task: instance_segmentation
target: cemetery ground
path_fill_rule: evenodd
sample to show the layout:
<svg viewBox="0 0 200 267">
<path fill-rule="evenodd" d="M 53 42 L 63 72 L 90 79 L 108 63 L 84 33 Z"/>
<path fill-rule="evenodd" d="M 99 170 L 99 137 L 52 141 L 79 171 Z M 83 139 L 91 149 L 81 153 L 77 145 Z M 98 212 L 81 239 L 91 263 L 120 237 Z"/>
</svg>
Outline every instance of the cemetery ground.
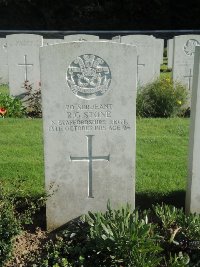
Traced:
<svg viewBox="0 0 200 267">
<path fill-rule="evenodd" d="M 166 202 L 170 197 L 173 204 L 180 206 L 184 206 L 184 190 L 186 185 L 187 157 L 188 138 L 189 118 L 147 119 L 142 118 L 137 120 L 137 127 L 136 180 L 136 196 L 137 205 L 144 207 L 160 199 L 161 201 Z M 1 120 L 1 148 L 0 152 L 1 158 L 0 176 L 5 185 L 11 192 L 15 192 L 16 183 L 20 184 L 18 195 L 36 197 L 44 194 L 44 166 L 43 151 L 42 128 L 42 119 L 19 119 L 7 118 Z M 148 202 L 144 199 L 148 197 Z M 176 198 L 175 192 L 178 193 Z"/>
<path fill-rule="evenodd" d="M 49 46 L 50 43 L 59 43 L 76 35 L 67 36 L 63 39 L 44 40 L 42 36 L 34 35 L 14 34 L 2 39 L 5 62 L 1 62 L 5 73 L 1 72 L 1 82 L 6 84 L 9 80 L 10 89 L 6 85 L 0 86 L 0 156 L 0 267 L 125 267 L 167 267 L 200 266 L 200 215 L 184 213 L 185 197 L 188 169 L 189 132 L 190 119 L 185 117 L 190 115 L 188 91 L 192 89 L 192 65 L 195 45 L 200 42 L 183 35 L 184 43 L 177 38 L 169 40 L 167 50 L 163 51 L 165 41 L 151 36 L 117 36 L 112 39 L 117 42 L 86 42 Z M 190 67 L 186 73 L 175 73 L 175 57 L 172 69 L 172 50 L 176 48 L 176 42 L 184 45 L 181 58 L 190 61 Z M 199 198 L 199 184 L 194 184 L 193 172 L 188 174 L 192 180 L 191 197 L 193 201 Z M 131 203 L 137 208 L 133 210 L 129 205 L 114 209 L 116 203 Z M 99 36 L 76 36 L 80 40 L 99 39 Z M 85 101 L 94 97 L 96 105 L 85 105 Z M 101 121 L 97 120 L 88 121 L 87 108 L 92 118 L 106 118 Z M 88 68 L 94 60 L 95 77 Z M 81 146 L 87 137 L 87 156 L 83 155 L 86 148 Z M 118 43 L 135 44 L 137 48 Z M 83 71 L 80 61 L 84 63 L 87 71 Z M 108 202 L 106 212 L 97 212 L 103 209 Z M 118 54 L 123 55 L 123 60 L 116 59 Z M 40 49 L 39 61 L 39 48 L 42 44 L 42 38 L 45 46 Z M 41 92 L 43 103 L 43 120 L 42 113 Z M 73 123 L 82 126 L 69 127 Z M 87 212 L 85 216 L 73 219 Z M 80 57 L 79 48 L 84 52 Z M 92 164 L 96 160 L 104 162 Z M 73 161 L 83 161 L 79 165 Z M 67 78 L 67 85 L 69 90 L 65 90 Z M 102 112 L 105 107 L 110 110 Z M 136 190 L 136 202 L 134 198 Z"/>
<path fill-rule="evenodd" d="M 188 129 L 189 123 L 189 119 L 185 118 L 174 118 L 172 119 L 137 119 L 137 126 L 136 187 L 136 205 L 143 209 L 151 208 L 152 204 L 161 203 L 171 204 L 180 207 L 184 206 L 187 166 Z M 30 201 L 33 212 L 36 205 L 40 202 L 37 200 L 44 196 L 44 171 L 42 137 L 42 119 L 1 119 L 1 134 L 0 138 L 1 146 L 0 156 L 1 154 L 0 171 L 1 183 L 10 194 L 16 194 L 16 199 L 20 199 L 26 205 L 21 205 L 26 209 Z M 42 204 L 33 216 L 33 225 L 28 221 L 25 227 L 28 231 L 18 238 L 18 244 L 15 249 L 15 263 L 17 260 L 23 263 L 24 251 L 38 249 L 46 238 L 45 225 L 45 206 Z M 21 259 L 19 255 L 23 255 Z"/>
<path fill-rule="evenodd" d="M 42 119 L 22 118 L 0 118 L 1 133 L 0 138 L 1 147 L 0 152 L 1 159 L 0 164 L 0 173 L 1 185 L 6 193 L 13 199 L 14 198 L 18 206 L 18 210 L 22 220 L 24 229 L 18 236 L 16 240 L 13 260 L 7 263 L 6 267 L 16 266 L 33 266 L 26 262 L 30 256 L 28 252 L 40 251 L 43 246 L 54 234 L 50 235 L 45 231 L 46 227 L 45 209 L 44 172 L 43 141 L 42 134 Z M 189 118 L 168 118 L 164 119 L 158 118 L 138 118 L 136 124 L 137 124 L 136 171 L 136 206 L 142 210 L 152 208 L 152 204 L 163 203 L 176 206 L 177 208 L 184 207 L 187 170 L 188 147 L 189 131 Z M 152 250 L 152 262 L 142 263 L 137 267 L 176 266 L 199 266 L 197 265 L 186 265 L 187 259 L 183 259 L 177 255 L 177 260 L 172 259 L 165 265 L 157 265 L 158 256 L 155 257 Z M 58 264 L 56 260 L 62 248 L 62 242 L 58 238 L 57 248 L 49 244 L 50 250 L 49 259 L 55 259 L 51 265 L 35 265 L 41 267 L 46 266 L 50 267 L 69 266 L 75 266 L 67 263 L 67 259 L 59 259 L 64 262 Z M 171 218 L 179 213 L 178 210 L 169 210 L 166 208 L 165 213 L 171 214 Z M 0 90 L 2 94 L 7 94 L 7 86 L 2 86 Z M 126 267 L 122 263 L 118 262 L 115 266 Z M 168 78 L 171 73 L 167 72 L 163 74 Z M 80 266 L 83 259 L 79 258 L 79 262 Z M 154 249 L 154 243 L 149 245 Z M 143 239 L 149 238 L 144 235 Z M 142 262 L 142 257 L 138 260 Z M 162 213 L 161 209 L 158 213 Z"/>
</svg>

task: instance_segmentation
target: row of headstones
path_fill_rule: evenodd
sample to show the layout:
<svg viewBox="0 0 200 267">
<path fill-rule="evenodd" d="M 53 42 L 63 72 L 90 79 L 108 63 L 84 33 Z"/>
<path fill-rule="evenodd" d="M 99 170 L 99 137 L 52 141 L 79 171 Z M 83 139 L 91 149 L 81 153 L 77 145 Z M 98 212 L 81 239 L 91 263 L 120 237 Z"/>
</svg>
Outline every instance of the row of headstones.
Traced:
<svg viewBox="0 0 200 267">
<path fill-rule="evenodd" d="M 187 87 L 190 92 L 192 88 L 192 77 L 193 73 L 194 59 L 195 47 L 200 44 L 200 35 L 179 35 L 181 36 L 176 36 L 172 39 L 167 40 L 167 48 L 168 64 L 168 68 L 172 68 L 172 74 L 173 80 L 176 80 L 181 82 Z"/>
<path fill-rule="evenodd" d="M 0 55 L 0 83 L 9 83 L 10 95 L 17 96 L 25 94 L 24 82 L 28 80 L 32 84 L 33 88 L 38 88 L 40 83 L 39 53 L 39 47 L 45 45 L 63 43 L 61 42 L 80 41 L 112 41 L 135 45 L 137 46 L 137 78 L 138 84 L 143 85 L 153 80 L 160 75 L 160 64 L 162 64 L 163 59 L 164 39 L 156 39 L 155 37 L 146 35 L 137 35 L 119 36 L 115 37 L 111 40 L 99 39 L 99 36 L 89 35 L 80 35 L 82 34 L 64 36 L 64 39 L 43 39 L 43 37 L 39 35 L 27 34 L 12 34 L 14 35 L 9 35 L 5 38 L 0 39 L 1 46 Z"/>
<path fill-rule="evenodd" d="M 72 42 L 48 46 L 40 48 L 40 54 L 42 94 L 45 164 L 45 181 L 47 193 L 51 196 L 47 200 L 47 226 L 50 231 L 89 211 L 102 211 L 106 209 L 107 200 L 111 200 L 112 208 L 128 202 L 135 206 L 135 182 L 136 116 L 137 66 L 137 50 L 135 46 L 114 42 L 89 42 Z M 197 112 L 192 111 L 192 121 L 197 124 L 191 127 L 195 137 L 191 137 L 191 178 L 188 184 L 187 197 L 187 210 L 200 213 L 200 170 L 198 162 L 200 127 L 198 120 L 200 116 L 200 103 L 195 89 L 192 108 L 197 108 Z M 195 85 L 199 88 L 200 69 L 199 65 L 200 47 L 196 64 Z"/>
</svg>

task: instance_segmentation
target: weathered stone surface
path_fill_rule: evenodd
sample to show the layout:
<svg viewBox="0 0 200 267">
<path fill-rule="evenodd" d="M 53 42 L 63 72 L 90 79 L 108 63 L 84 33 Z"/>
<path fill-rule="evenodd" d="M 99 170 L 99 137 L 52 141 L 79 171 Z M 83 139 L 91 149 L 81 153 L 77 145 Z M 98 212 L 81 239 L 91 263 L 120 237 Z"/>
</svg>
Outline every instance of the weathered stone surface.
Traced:
<svg viewBox="0 0 200 267">
<path fill-rule="evenodd" d="M 154 48 L 154 58 L 152 62 L 154 62 L 154 66 L 155 78 L 159 78 L 160 76 L 160 69 L 161 65 L 163 62 L 163 55 L 164 45 L 164 41 L 163 39 L 159 39 L 154 37 L 154 43 L 155 41 Z"/>
<path fill-rule="evenodd" d="M 188 184 L 186 194 L 186 212 L 189 213 L 191 212 L 200 214 L 200 164 L 199 160 L 200 148 L 200 46 L 197 46 L 195 51 L 194 70 L 193 85 L 192 92 L 191 113 L 190 134 L 189 157 Z"/>
<path fill-rule="evenodd" d="M 156 50 L 156 54 L 157 54 L 159 50 L 160 58 L 160 64 L 164 63 L 163 62 L 163 58 L 164 46 L 164 39 L 159 38 L 155 38 L 155 40 L 158 44 L 158 50 Z"/>
<path fill-rule="evenodd" d="M 87 34 L 73 34 L 75 35 L 70 35 L 64 36 L 64 40 L 68 42 L 75 41 L 97 41 L 99 40 L 99 36 Z"/>
<path fill-rule="evenodd" d="M 7 46 L 6 39 L 4 38 L 0 38 L 0 84 L 7 84 L 8 82 L 8 68 L 7 51 Z"/>
<path fill-rule="evenodd" d="M 155 51 L 156 53 L 155 44 L 155 39 L 153 36 L 143 35 L 127 35 L 125 36 L 117 36 L 112 38 L 113 41 L 123 43 L 134 45 L 137 47 L 137 79 L 138 85 L 144 85 L 148 83 L 153 81 L 156 76 L 157 78 L 160 67 L 160 55 L 159 53 L 158 64 L 155 58 Z"/>
<path fill-rule="evenodd" d="M 49 45 L 56 44 L 64 42 L 64 39 L 43 39 L 43 45 Z"/>
<path fill-rule="evenodd" d="M 10 94 L 13 96 L 21 96 L 27 91 L 23 87 L 25 80 L 28 80 L 34 89 L 38 89 L 40 82 L 40 77 L 39 54 L 39 47 L 42 46 L 42 36 L 31 34 L 13 34 L 6 37 L 7 41 L 8 51 L 8 55 L 9 77 L 9 82 Z"/>
<path fill-rule="evenodd" d="M 169 39 L 168 41 L 167 39 L 167 50 L 168 64 L 168 68 L 172 68 L 173 60 L 173 39 Z"/>
<path fill-rule="evenodd" d="M 52 230 L 89 211 L 105 210 L 109 198 L 113 207 L 128 202 L 134 207 L 135 201 L 134 183 L 135 179 L 135 147 L 136 83 L 137 61 L 136 47 L 130 45 L 108 42 L 73 42 L 42 47 L 40 52 L 44 129 L 46 191 L 52 195 L 47 201 L 47 221 L 48 229 Z"/>
<path fill-rule="evenodd" d="M 173 74 L 173 80 L 176 80 L 181 82 L 186 85 L 189 91 L 190 92 L 191 92 L 192 86 L 192 82 L 193 68 L 194 60 L 195 46 L 200 44 L 200 35 L 183 35 L 179 36 L 175 36 L 173 40 L 174 40 L 173 44 L 174 50 L 172 76 Z"/>
</svg>

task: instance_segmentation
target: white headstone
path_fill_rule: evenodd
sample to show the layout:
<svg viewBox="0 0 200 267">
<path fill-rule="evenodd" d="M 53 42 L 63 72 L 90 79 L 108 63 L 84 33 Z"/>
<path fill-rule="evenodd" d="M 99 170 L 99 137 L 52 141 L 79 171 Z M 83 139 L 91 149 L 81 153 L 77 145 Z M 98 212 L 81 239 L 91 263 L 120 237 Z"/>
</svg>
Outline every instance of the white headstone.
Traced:
<svg viewBox="0 0 200 267">
<path fill-rule="evenodd" d="M 167 39 L 167 52 L 168 64 L 168 68 L 172 68 L 173 60 L 173 39 L 169 39 L 168 41 Z"/>
<path fill-rule="evenodd" d="M 112 37 L 112 40 L 117 42 L 121 43 L 121 36 L 120 35 Z"/>
<path fill-rule="evenodd" d="M 49 45 L 56 44 L 64 42 L 64 39 L 43 39 L 43 45 Z"/>
<path fill-rule="evenodd" d="M 197 46 L 195 52 L 194 68 L 194 72 L 192 94 L 191 111 L 190 134 L 189 158 L 188 184 L 186 194 L 186 213 L 196 213 L 200 214 L 200 161 L 199 157 L 200 151 L 200 46 Z"/>
<path fill-rule="evenodd" d="M 7 50 L 7 46 L 6 39 L 4 38 L 0 38 L 0 84 L 4 84 L 8 83 L 8 67 Z"/>
<path fill-rule="evenodd" d="M 154 70 L 155 76 L 153 77 L 158 78 L 160 77 L 160 69 L 161 65 L 163 62 L 163 53 L 164 45 L 164 41 L 163 39 L 159 39 L 152 36 L 154 39 L 155 44 L 154 45 L 154 58 L 152 62 L 154 63 Z"/>
<path fill-rule="evenodd" d="M 155 59 L 155 41 L 153 36 L 143 35 L 128 35 L 126 36 L 117 36 L 112 38 L 113 41 L 128 44 L 135 45 L 137 48 L 137 79 L 138 85 L 144 85 L 148 83 L 153 81 L 155 77 L 155 64 L 156 66 Z"/>
<path fill-rule="evenodd" d="M 44 129 L 45 159 L 45 176 L 47 192 L 53 195 L 47 201 L 47 223 L 48 229 L 52 230 L 81 215 L 91 211 L 105 210 L 109 198 L 113 207 L 129 202 L 134 208 L 135 202 L 134 182 L 135 178 L 135 146 L 136 86 L 137 55 L 135 46 L 108 42 L 83 42 L 73 42 L 43 47 L 40 52 L 41 64 L 41 71 Z"/>
<path fill-rule="evenodd" d="M 70 35 L 64 36 L 64 40 L 65 42 L 78 41 L 97 41 L 99 40 L 99 36 L 87 34 L 73 34 L 75 35 Z"/>
<path fill-rule="evenodd" d="M 33 89 L 38 89 L 40 82 L 40 77 L 39 54 L 39 47 L 42 46 L 42 36 L 31 34 L 15 34 L 13 35 L 9 35 L 6 37 L 7 41 L 8 51 L 8 55 L 9 77 L 9 84 L 10 94 L 13 96 L 18 96 L 22 95 L 27 91 L 23 88 L 25 80 L 28 80 L 30 84 L 32 84 Z"/>
<path fill-rule="evenodd" d="M 163 59 L 164 45 L 164 39 L 156 38 L 155 39 L 155 40 L 158 45 L 158 51 L 156 48 L 156 53 L 158 56 L 158 52 L 159 50 L 160 58 L 160 64 L 163 64 Z"/>
<path fill-rule="evenodd" d="M 189 91 L 191 92 L 192 86 L 192 80 L 193 68 L 194 60 L 195 46 L 200 44 L 200 35 L 180 35 L 182 36 L 178 36 L 174 37 L 174 41 L 173 45 L 174 49 L 173 66 L 173 71 L 172 76 L 173 74 L 173 80 L 176 80 L 181 82 L 186 85 Z"/>
</svg>

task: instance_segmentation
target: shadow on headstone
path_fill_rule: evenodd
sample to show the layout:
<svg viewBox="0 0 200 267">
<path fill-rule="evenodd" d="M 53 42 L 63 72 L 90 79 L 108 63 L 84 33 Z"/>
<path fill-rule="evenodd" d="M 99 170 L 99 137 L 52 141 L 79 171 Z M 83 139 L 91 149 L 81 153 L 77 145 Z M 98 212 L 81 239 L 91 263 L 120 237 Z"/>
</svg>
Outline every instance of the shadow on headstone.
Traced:
<svg viewBox="0 0 200 267">
<path fill-rule="evenodd" d="M 85 231 L 87 227 L 88 229 L 88 224 L 83 222 L 81 219 L 81 216 L 78 217 L 73 219 L 57 228 L 50 232 L 53 237 L 54 235 L 67 229 L 69 231 L 72 233 L 74 232 L 78 232 L 75 230 L 80 230 L 80 231 L 85 229 Z"/>
<path fill-rule="evenodd" d="M 15 97 L 15 98 L 20 100 L 23 104 L 23 106 L 27 108 L 30 104 L 30 96 L 28 92 L 25 92 L 20 94 L 16 96 Z"/>
<path fill-rule="evenodd" d="M 26 93 L 22 93 L 14 97 L 20 100 L 24 100 L 25 98 L 28 94 Z"/>
</svg>

